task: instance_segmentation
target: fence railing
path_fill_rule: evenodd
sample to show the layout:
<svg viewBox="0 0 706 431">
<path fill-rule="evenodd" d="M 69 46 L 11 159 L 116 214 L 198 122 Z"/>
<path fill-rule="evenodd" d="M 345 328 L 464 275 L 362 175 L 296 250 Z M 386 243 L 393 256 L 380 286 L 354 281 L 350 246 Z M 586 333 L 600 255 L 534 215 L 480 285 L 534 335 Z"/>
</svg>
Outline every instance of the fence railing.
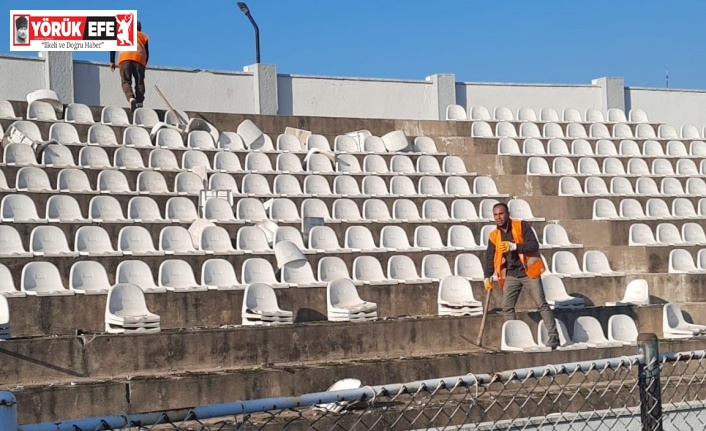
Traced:
<svg viewBox="0 0 706 431">
<path fill-rule="evenodd" d="M 656 335 L 640 335 L 637 355 L 590 361 L 535 367 L 490 374 L 475 374 L 381 386 L 369 386 L 343 391 L 312 393 L 296 397 L 272 398 L 204 406 L 188 409 L 37 424 L 17 425 L 16 403 L 11 392 L 0 393 L 0 430 L 16 431 L 181 430 L 293 430 L 344 430 L 359 431 L 378 430 L 453 429 L 465 430 L 518 429 L 635 429 L 654 430 L 677 429 L 681 431 L 706 429 L 706 352 L 670 353 L 659 356 Z"/>
</svg>

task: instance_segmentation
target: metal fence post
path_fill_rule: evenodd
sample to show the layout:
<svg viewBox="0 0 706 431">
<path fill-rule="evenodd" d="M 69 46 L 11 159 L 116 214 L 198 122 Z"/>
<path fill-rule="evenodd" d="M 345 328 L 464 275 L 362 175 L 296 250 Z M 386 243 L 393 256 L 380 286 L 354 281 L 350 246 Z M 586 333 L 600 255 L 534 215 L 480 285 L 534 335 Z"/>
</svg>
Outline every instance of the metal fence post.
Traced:
<svg viewBox="0 0 706 431">
<path fill-rule="evenodd" d="M 656 335 L 652 333 L 643 333 L 638 336 L 637 340 L 639 353 L 644 355 L 644 363 L 639 364 L 639 372 L 640 408 L 641 412 L 642 430 L 647 431 L 662 431 L 662 413 L 660 371 L 658 344 L 658 339 Z"/>
<path fill-rule="evenodd" d="M 16 399 L 13 393 L 5 391 L 0 391 L 0 430 L 7 431 L 18 431 L 17 414 L 17 406 Z"/>
</svg>

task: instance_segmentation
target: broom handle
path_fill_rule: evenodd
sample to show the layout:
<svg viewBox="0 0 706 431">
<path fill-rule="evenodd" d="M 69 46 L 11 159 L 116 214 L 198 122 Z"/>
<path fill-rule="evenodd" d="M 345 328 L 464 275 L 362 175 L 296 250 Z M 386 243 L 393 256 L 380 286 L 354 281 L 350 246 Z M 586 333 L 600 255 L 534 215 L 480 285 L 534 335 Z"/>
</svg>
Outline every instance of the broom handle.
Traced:
<svg viewBox="0 0 706 431">
<path fill-rule="evenodd" d="M 481 344 L 485 328 L 486 323 L 491 291 L 487 289 L 484 303 L 482 321 L 481 319 L 481 324 L 478 336 L 476 343 L 479 346 L 483 345 Z"/>
<path fill-rule="evenodd" d="M 158 87 L 157 85 L 153 85 L 157 93 L 162 99 L 168 107 L 169 109 L 170 110 L 176 113 L 176 111 L 169 102 Z M 176 115 L 178 122 L 183 125 L 187 125 L 179 115 Z"/>
</svg>

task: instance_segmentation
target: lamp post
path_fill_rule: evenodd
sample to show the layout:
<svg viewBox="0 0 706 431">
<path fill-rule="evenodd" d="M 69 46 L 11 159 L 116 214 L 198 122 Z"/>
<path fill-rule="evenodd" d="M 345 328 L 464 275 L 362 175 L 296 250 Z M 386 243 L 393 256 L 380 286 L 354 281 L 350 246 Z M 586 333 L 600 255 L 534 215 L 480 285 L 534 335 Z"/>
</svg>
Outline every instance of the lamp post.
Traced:
<svg viewBox="0 0 706 431">
<path fill-rule="evenodd" d="M 259 33 L 259 29 L 251 14 L 247 5 L 243 2 L 238 2 L 237 4 L 239 8 L 246 16 L 250 21 L 255 31 L 256 47 L 256 63 L 260 64 L 260 54 Z"/>
</svg>

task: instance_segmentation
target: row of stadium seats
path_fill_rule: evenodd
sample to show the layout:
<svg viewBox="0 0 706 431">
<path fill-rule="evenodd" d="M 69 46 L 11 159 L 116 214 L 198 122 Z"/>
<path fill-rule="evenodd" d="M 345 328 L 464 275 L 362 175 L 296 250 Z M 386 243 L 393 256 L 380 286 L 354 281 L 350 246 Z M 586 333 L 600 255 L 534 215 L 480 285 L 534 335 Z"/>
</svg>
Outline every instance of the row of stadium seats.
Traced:
<svg viewBox="0 0 706 431">
<path fill-rule="evenodd" d="M 656 158 L 652 161 L 651 168 L 644 158 L 633 158 L 627 159 L 626 167 L 623 163 L 624 159 L 613 157 L 606 157 L 600 167 L 597 159 L 592 157 L 583 157 L 576 159 L 562 156 L 553 158 L 551 169 L 547 159 L 540 156 L 530 156 L 527 161 L 527 175 L 591 175 L 628 176 L 706 176 L 706 159 L 702 160 L 698 168 L 694 160 L 686 158 L 676 160 L 673 165 L 674 159 Z M 578 160 L 575 166 L 573 160 Z"/>
<path fill-rule="evenodd" d="M 604 178 L 590 176 L 585 178 L 583 189 L 579 178 L 567 177 L 560 178 L 558 188 L 558 196 L 585 196 L 618 195 L 622 196 L 631 195 L 654 196 L 703 196 L 706 189 L 706 182 L 703 178 L 685 177 L 680 178 L 672 177 L 662 178 L 659 187 L 654 178 L 642 176 L 636 179 L 634 189 L 630 179 L 620 176 L 611 178 L 608 186 Z M 685 187 L 681 184 L 685 182 Z"/>
<path fill-rule="evenodd" d="M 494 107 L 492 117 L 489 108 L 479 105 L 469 107 L 468 112 L 460 105 L 448 105 L 446 112 L 446 120 L 458 120 L 503 121 L 556 122 L 562 121 L 567 122 L 584 122 L 591 123 L 598 122 L 602 123 L 606 122 L 606 118 L 601 110 L 594 108 L 586 109 L 584 115 L 576 108 L 563 109 L 561 119 L 556 109 L 549 107 L 540 108 L 538 116 L 534 109 L 529 107 L 518 108 L 515 115 L 511 109 L 505 106 Z M 629 113 L 629 122 L 623 110 L 612 108 L 607 110 L 607 123 L 648 123 L 648 117 L 643 109 L 631 109 Z"/>
<path fill-rule="evenodd" d="M 659 125 L 657 134 L 651 124 L 639 124 L 635 126 L 635 133 L 631 125 L 623 123 L 614 124 L 610 130 L 606 124 L 600 123 L 594 123 L 590 125 L 587 132 L 585 126 L 580 123 L 568 123 L 565 127 L 558 123 L 543 123 L 541 131 L 538 124 L 530 122 L 524 122 L 519 125 L 519 130 L 512 122 L 502 121 L 496 123 L 494 130 L 488 121 L 475 121 L 471 127 L 471 136 L 481 138 L 550 138 L 633 139 L 663 139 L 668 140 L 683 139 L 672 125 Z"/>
<path fill-rule="evenodd" d="M 656 226 L 654 233 L 652 229 L 649 225 L 642 223 L 635 223 L 630 226 L 629 233 L 629 246 L 683 246 L 706 245 L 706 235 L 702 226 L 696 223 L 690 222 L 682 225 L 681 229 L 672 223 L 661 223 Z"/>
<path fill-rule="evenodd" d="M 540 140 L 536 138 L 525 138 L 521 150 L 517 141 L 512 138 L 501 138 L 498 142 L 498 155 L 550 156 L 582 157 L 587 156 L 624 157 L 668 157 L 687 158 L 692 157 L 701 158 L 706 157 L 706 142 L 698 140 L 691 141 L 688 151 L 685 143 L 679 140 L 671 140 L 666 143 L 666 147 L 660 142 L 653 140 L 646 140 L 640 146 L 635 140 L 620 140 L 617 147 L 614 141 L 600 138 L 593 146 L 588 140 L 582 138 L 572 140 L 570 149 L 565 140 L 556 138 L 549 139 L 546 145 Z"/>
<path fill-rule="evenodd" d="M 631 198 L 622 199 L 618 205 L 618 210 L 612 201 L 604 198 L 600 198 L 593 201 L 593 211 L 592 216 L 593 220 L 639 220 L 688 219 L 697 219 L 706 218 L 706 198 L 700 198 L 697 204 L 698 211 L 689 199 L 685 198 L 676 198 L 672 201 L 671 210 L 665 201 L 660 198 L 651 198 L 647 200 L 644 207 L 637 199 Z"/>
</svg>

